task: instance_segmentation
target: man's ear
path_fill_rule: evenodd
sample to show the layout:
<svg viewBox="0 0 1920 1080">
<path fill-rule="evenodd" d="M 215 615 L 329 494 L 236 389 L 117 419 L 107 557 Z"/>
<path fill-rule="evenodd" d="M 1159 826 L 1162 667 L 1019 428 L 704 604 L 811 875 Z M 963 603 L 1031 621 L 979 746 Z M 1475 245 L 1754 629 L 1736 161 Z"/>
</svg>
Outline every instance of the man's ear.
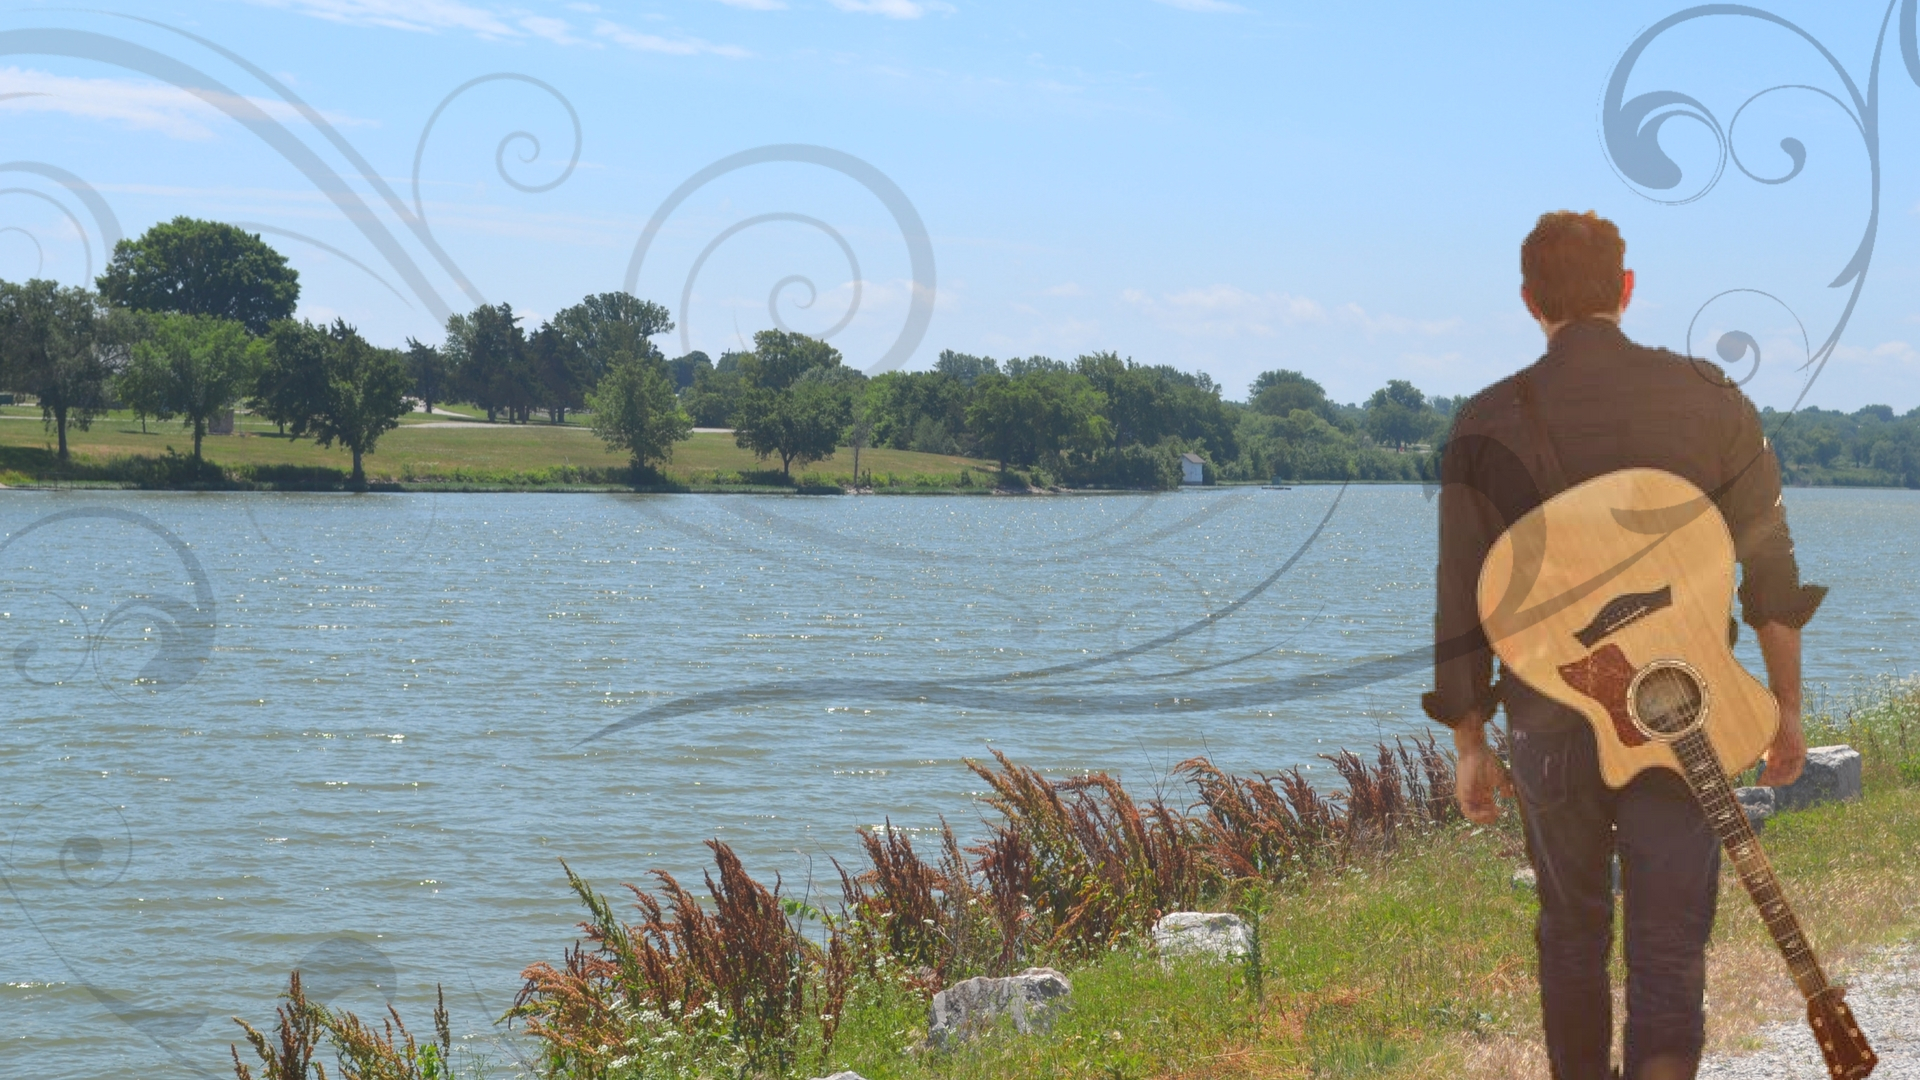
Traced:
<svg viewBox="0 0 1920 1080">
<path fill-rule="evenodd" d="M 1523 302 L 1530 316 L 1539 321 L 1545 321 L 1531 297 L 1528 287 L 1523 283 L 1520 292 Z"/>
<path fill-rule="evenodd" d="M 1635 287 L 1635 275 L 1633 269 L 1624 269 L 1622 277 L 1622 286 L 1619 307 L 1619 311 L 1624 313 L 1630 303 Z"/>
</svg>

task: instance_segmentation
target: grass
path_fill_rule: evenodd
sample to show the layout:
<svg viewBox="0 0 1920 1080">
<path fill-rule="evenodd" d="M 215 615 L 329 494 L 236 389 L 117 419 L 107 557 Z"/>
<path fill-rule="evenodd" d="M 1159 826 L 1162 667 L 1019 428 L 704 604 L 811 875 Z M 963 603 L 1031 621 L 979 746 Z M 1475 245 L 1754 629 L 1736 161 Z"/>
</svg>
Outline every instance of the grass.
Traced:
<svg viewBox="0 0 1920 1080">
<path fill-rule="evenodd" d="M 412 413 L 382 438 L 365 463 L 370 482 L 405 487 L 627 487 L 633 480 L 625 454 L 610 453 L 589 429 L 570 418 L 568 423 L 489 424 L 464 409 L 450 413 L 437 403 L 435 414 Z M 53 451 L 54 439 L 41 425 L 37 408 L 0 407 L 0 484 L 66 483 L 156 486 L 179 472 L 165 467 L 170 449 L 179 454 L 191 453 L 191 433 L 177 422 L 147 421 L 147 432 L 126 412 L 96 419 L 89 430 L 69 429 L 70 464 L 60 465 Z M 243 415 L 233 436 L 207 436 L 203 456 L 219 470 L 217 483 L 340 486 L 351 468 L 351 455 L 337 446 L 330 449 L 279 435 L 274 426 Z M 673 460 L 660 470 L 667 485 L 695 489 L 779 488 L 794 486 L 781 478 L 777 458 L 769 463 L 734 445 L 731 434 L 701 432 L 676 445 Z M 883 449 L 862 450 L 860 472 L 873 475 L 877 490 L 983 490 L 991 484 L 995 465 L 967 458 Z M 793 483 L 820 488 L 852 484 L 852 453 L 843 449 L 839 454 L 795 470 Z"/>
<path fill-rule="evenodd" d="M 1175 769 L 1194 803 L 1138 802 L 1104 773 L 1056 781 L 1006 760 L 972 764 L 999 816 L 980 845 L 964 848 L 945 830 L 936 853 L 917 853 L 908 834 L 889 827 L 861 834 L 866 868 L 842 869 L 844 903 L 835 914 L 809 908 L 753 881 L 725 845 L 712 841 L 719 873 L 702 900 L 659 873 L 655 893 L 631 887 L 642 921 L 626 925 L 607 898 L 568 873 L 592 917 L 560 967 L 534 963 L 513 1015 L 544 1045 L 548 1077 L 665 1080 L 717 1077 L 809 1078 L 851 1068 L 870 1080 L 1345 1078 L 1506 1077 L 1543 1074 L 1533 942 L 1536 896 L 1511 880 L 1526 858 L 1516 813 L 1489 827 L 1470 827 L 1451 810 L 1451 764 L 1429 744 L 1331 756 L 1346 790 L 1317 793 L 1297 773 L 1234 778 L 1197 759 Z M 1808 719 L 1811 742 L 1846 741 L 1864 751 L 1864 798 L 1773 817 L 1763 839 L 1788 895 L 1837 983 L 1882 947 L 1920 932 L 1920 681 L 1888 683 Z M 1799 1017 L 1802 1008 L 1770 939 L 1729 869 L 1709 957 L 1709 1051 L 1750 1050 L 1762 1024 Z M 1042 1032 L 1000 1030 L 945 1051 L 924 1049 L 929 995 L 969 975 L 1015 972 L 1032 963 L 1066 970 L 1075 990 Z M 1162 963 L 1147 944 L 1147 929 L 1162 911 L 1188 907 L 1239 912 L 1258 928 L 1248 961 Z M 354 1035 L 351 1017 L 329 1017 L 328 1033 Z"/>
</svg>

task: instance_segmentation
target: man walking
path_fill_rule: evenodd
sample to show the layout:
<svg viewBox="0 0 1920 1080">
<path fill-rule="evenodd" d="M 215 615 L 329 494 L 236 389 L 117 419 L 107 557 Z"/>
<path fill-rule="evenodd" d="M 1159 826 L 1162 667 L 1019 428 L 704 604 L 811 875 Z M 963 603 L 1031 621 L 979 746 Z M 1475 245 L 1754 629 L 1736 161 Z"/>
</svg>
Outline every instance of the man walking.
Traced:
<svg viewBox="0 0 1920 1080">
<path fill-rule="evenodd" d="M 1507 673 L 1494 682 L 1493 658 L 1475 607 L 1477 580 L 1488 549 L 1511 524 L 1562 489 L 1619 469 L 1645 466 L 1675 473 L 1710 493 L 1733 535 L 1742 570 L 1741 617 L 1757 634 L 1781 719 L 1761 783 L 1778 786 L 1797 778 L 1806 757 L 1800 722 L 1800 633 L 1826 590 L 1801 584 L 1780 496 L 1779 468 L 1752 404 L 1715 366 L 1633 343 L 1618 328 L 1635 286 L 1617 227 L 1594 214 L 1544 214 L 1521 247 L 1522 299 L 1547 336 L 1547 350 L 1538 362 L 1473 397 L 1459 412 L 1443 459 L 1434 690 L 1422 699 L 1428 715 L 1452 728 L 1458 763 L 1457 798 L 1467 818 L 1485 824 L 1499 815 L 1494 792 L 1517 793 L 1541 903 L 1536 933 L 1545 1041 L 1554 1080 L 1604 1080 L 1612 1075 L 1613 1024 L 1608 969 L 1613 920 L 1612 857 L 1620 859 L 1627 970 L 1624 1075 L 1630 1080 L 1694 1077 L 1704 1041 L 1704 950 L 1716 911 L 1719 843 L 1681 777 L 1664 769 L 1647 770 L 1619 791 L 1605 787 L 1598 769 L 1594 736 L 1583 717 Z M 1489 749 L 1484 728 L 1498 704 L 1506 707 L 1511 738 L 1511 779 Z"/>
</svg>

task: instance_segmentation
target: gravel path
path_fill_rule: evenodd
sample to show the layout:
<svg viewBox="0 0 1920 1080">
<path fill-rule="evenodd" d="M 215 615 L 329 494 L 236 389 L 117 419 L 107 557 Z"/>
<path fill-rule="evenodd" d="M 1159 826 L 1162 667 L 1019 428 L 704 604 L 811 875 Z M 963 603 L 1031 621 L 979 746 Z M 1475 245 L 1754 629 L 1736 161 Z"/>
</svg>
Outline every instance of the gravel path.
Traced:
<svg viewBox="0 0 1920 1080">
<path fill-rule="evenodd" d="M 1888 951 L 1854 974 L 1848 984 L 1847 1001 L 1880 1059 L 1873 1080 L 1920 1080 L 1920 950 L 1910 944 Z M 1760 1034 L 1767 1048 L 1743 1056 L 1710 1058 L 1702 1064 L 1698 1080 L 1828 1080 L 1823 1058 L 1804 1022 L 1768 1025 Z"/>
</svg>

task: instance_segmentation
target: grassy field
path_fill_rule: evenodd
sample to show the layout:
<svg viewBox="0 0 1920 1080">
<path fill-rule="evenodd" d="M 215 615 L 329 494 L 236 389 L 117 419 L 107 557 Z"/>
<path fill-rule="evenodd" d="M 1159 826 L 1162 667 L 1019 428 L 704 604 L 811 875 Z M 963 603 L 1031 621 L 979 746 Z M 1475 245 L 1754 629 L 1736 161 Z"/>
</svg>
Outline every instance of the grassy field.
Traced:
<svg viewBox="0 0 1920 1080">
<path fill-rule="evenodd" d="M 386 434 L 365 461 L 369 479 L 378 484 L 479 486 L 619 485 L 628 479 L 626 455 L 611 452 L 581 423 L 490 424 L 467 409 L 448 412 L 438 405 L 434 414 L 408 414 L 400 427 Z M 115 462 L 165 459 L 169 453 L 191 454 L 191 433 L 177 423 L 147 421 L 146 428 L 124 413 L 96 420 L 88 431 L 69 429 L 72 466 L 62 469 L 53 452 L 54 436 L 41 425 L 37 408 L 0 407 L 0 484 L 66 480 L 110 482 L 131 472 Z M 235 435 L 206 437 L 204 458 L 231 473 L 276 469 L 329 470 L 344 478 L 352 463 L 347 452 L 281 436 L 273 425 L 242 416 Z M 700 432 L 676 446 L 673 459 L 662 471 L 670 481 L 696 488 L 780 485 L 778 460 L 763 461 L 735 445 L 731 434 Z M 890 450 L 863 450 L 860 456 L 860 472 L 872 475 L 877 488 L 949 489 L 991 485 L 993 464 L 959 457 Z M 844 449 L 839 454 L 794 471 L 794 481 L 813 476 L 820 484 L 851 484 L 852 452 Z"/>
</svg>

